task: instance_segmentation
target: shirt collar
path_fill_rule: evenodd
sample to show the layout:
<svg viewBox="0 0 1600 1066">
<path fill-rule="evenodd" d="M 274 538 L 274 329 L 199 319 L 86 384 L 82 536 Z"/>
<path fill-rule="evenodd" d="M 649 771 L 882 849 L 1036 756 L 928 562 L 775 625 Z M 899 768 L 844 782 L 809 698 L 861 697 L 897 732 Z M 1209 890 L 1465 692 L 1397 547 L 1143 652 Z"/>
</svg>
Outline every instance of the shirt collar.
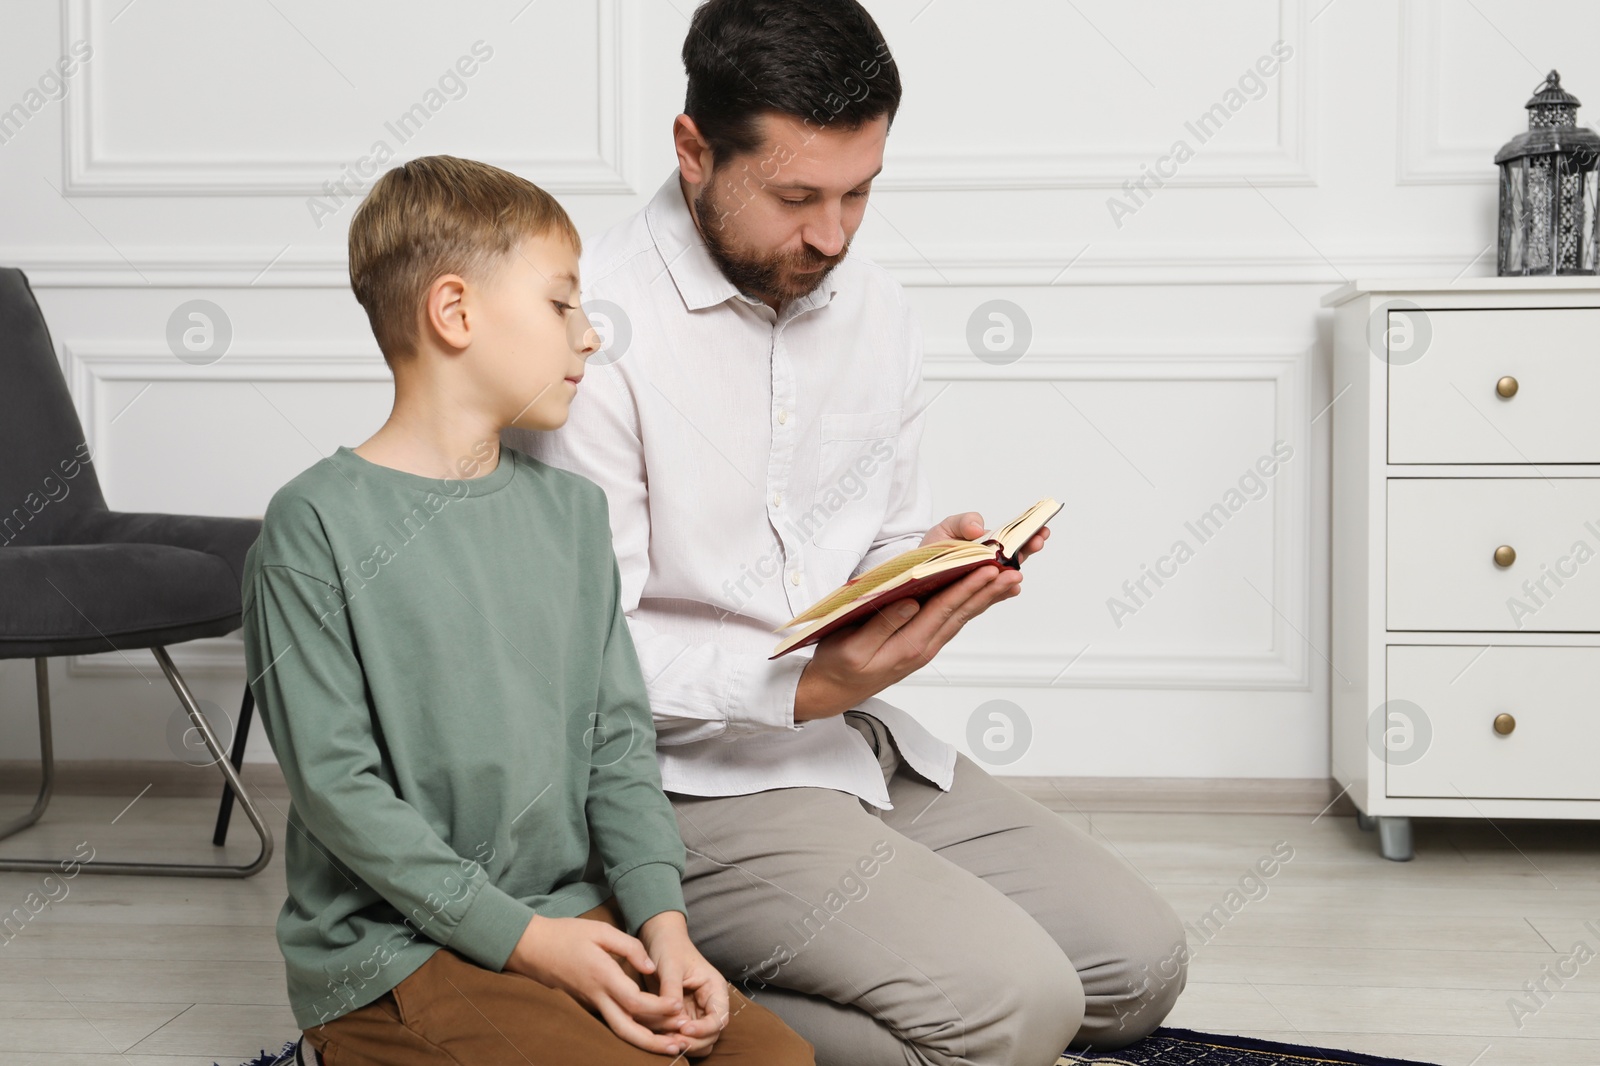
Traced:
<svg viewBox="0 0 1600 1066">
<path fill-rule="evenodd" d="M 645 216 L 653 241 L 688 310 L 693 311 L 721 304 L 729 299 L 758 300 L 743 293 L 723 275 L 708 251 L 691 214 L 680 183 L 680 171 L 675 168 L 647 205 Z M 784 308 L 784 315 L 789 316 L 828 303 L 838 290 L 836 267 L 818 289 Z"/>
</svg>

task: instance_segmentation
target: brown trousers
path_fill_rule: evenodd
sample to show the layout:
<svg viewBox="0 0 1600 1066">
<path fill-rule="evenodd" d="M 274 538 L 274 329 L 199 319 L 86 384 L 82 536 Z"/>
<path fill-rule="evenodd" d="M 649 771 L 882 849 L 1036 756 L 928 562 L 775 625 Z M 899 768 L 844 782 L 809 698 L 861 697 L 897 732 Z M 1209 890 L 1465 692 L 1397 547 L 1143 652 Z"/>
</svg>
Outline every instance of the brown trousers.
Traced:
<svg viewBox="0 0 1600 1066">
<path fill-rule="evenodd" d="M 442 947 L 423 966 L 375 1001 L 304 1033 L 327 1066 L 432 1066 L 439 1063 L 466 1066 L 682 1066 L 690 1060 L 649 1053 L 622 1039 L 599 1017 L 565 993 L 518 974 L 490 971 Z M 701 1066 L 814 1066 L 813 1047 L 768 1010 L 729 987 L 729 1021 L 709 1055 L 693 1061 Z M 610 900 L 581 916 L 621 927 L 614 903 Z M 638 979 L 631 966 L 623 962 L 625 972 Z"/>
</svg>

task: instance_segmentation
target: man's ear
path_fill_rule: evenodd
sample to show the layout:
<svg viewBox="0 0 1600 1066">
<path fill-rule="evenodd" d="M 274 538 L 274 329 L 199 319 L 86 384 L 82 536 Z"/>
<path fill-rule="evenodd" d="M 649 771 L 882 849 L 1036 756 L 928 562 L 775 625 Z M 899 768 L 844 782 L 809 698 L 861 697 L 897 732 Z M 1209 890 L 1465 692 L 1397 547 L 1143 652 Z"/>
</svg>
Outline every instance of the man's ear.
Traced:
<svg viewBox="0 0 1600 1066">
<path fill-rule="evenodd" d="M 701 134 L 694 120 L 685 114 L 681 114 L 674 120 L 673 131 L 674 145 L 683 179 L 692 185 L 699 186 L 708 181 L 712 170 L 712 150 Z"/>
<path fill-rule="evenodd" d="M 427 290 L 423 308 L 424 328 L 446 349 L 457 351 L 464 349 L 471 341 L 471 323 L 467 312 L 466 283 L 460 275 L 444 274 L 434 280 Z"/>
</svg>

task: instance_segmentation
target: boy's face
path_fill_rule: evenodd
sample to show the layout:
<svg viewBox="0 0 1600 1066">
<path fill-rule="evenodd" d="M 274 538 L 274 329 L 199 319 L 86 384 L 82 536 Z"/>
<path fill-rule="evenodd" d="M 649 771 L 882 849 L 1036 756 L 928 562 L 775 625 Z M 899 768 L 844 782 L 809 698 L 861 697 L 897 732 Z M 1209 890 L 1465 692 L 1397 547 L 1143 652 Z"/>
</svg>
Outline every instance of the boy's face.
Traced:
<svg viewBox="0 0 1600 1066">
<path fill-rule="evenodd" d="M 505 257 L 497 271 L 478 287 L 472 345 L 473 376 L 487 408 L 500 411 L 503 424 L 534 430 L 555 430 L 565 423 L 588 357 L 598 349 L 600 341 L 579 304 L 578 260 L 574 249 L 558 234 L 528 237 Z"/>
</svg>

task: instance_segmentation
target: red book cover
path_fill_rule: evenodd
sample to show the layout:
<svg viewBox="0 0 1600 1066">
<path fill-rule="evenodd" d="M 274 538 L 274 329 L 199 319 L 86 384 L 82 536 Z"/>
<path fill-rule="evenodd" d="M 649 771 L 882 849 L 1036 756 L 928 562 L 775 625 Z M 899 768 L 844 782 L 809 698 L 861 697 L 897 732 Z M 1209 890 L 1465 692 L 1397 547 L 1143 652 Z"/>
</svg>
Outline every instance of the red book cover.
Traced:
<svg viewBox="0 0 1600 1066">
<path fill-rule="evenodd" d="M 867 621 L 872 614 L 910 597 L 922 601 L 983 565 L 1020 570 L 1020 561 L 1013 555 L 1005 555 L 1008 544 L 1017 552 L 1061 510 L 1062 504 L 1047 496 L 981 541 L 945 540 L 904 552 L 849 581 L 780 628 L 789 629 L 802 624 L 819 627 L 799 639 L 785 638 L 768 660 L 814 644 L 838 630 Z M 861 600 L 851 605 L 850 588 L 870 578 L 869 588 L 881 581 L 894 583 L 863 595 Z M 932 565 L 936 561 L 948 564 L 921 577 L 906 579 L 907 571 Z M 971 558 L 973 547 L 992 547 L 991 555 Z M 818 623 L 832 611 L 844 611 L 822 625 Z M 969 556 L 964 562 L 948 558 L 951 553 Z"/>
<path fill-rule="evenodd" d="M 810 646 L 839 629 L 866 621 L 870 615 L 904 599 L 915 598 L 921 601 L 958 580 L 966 574 L 986 565 L 1012 569 L 1020 569 L 1016 562 L 1002 558 L 997 547 L 995 557 L 989 560 L 978 560 L 908 582 L 868 597 L 851 610 L 816 631 L 800 642 L 768 658 L 773 659 L 798 649 Z"/>
</svg>

